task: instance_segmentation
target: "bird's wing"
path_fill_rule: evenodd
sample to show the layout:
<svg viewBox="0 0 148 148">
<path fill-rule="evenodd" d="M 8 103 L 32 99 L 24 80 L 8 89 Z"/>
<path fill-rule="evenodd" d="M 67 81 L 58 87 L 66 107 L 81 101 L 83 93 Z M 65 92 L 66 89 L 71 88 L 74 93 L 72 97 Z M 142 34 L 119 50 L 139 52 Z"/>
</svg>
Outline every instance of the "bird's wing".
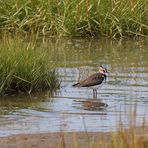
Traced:
<svg viewBox="0 0 148 148">
<path fill-rule="evenodd" d="M 101 84 L 104 79 L 104 75 L 99 73 L 95 73 L 97 74 L 94 74 L 90 76 L 86 79 L 82 81 L 79 82 L 77 86 L 80 87 L 86 87 L 93 86 Z"/>
</svg>

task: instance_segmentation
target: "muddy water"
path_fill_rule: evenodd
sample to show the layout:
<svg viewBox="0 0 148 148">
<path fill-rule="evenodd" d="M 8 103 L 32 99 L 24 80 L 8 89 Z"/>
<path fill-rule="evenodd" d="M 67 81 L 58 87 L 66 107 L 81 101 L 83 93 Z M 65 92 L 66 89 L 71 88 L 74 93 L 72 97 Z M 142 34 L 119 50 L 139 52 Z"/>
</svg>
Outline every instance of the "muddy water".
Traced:
<svg viewBox="0 0 148 148">
<path fill-rule="evenodd" d="M 23 96 L 13 96 L 6 98 L 0 100 L 0 136 L 4 136 L 21 133 L 51 132 L 64 131 L 94 131 L 92 132 L 100 131 L 104 132 L 117 130 L 121 124 L 126 128 L 133 124 L 137 126 L 144 125 L 142 124 L 148 125 L 148 42 L 131 40 L 125 41 L 114 41 L 106 39 L 98 40 L 70 39 L 72 40 L 63 39 L 58 40 L 45 40 L 39 42 L 39 46 L 48 50 L 49 58 L 49 62 L 57 67 L 61 81 L 61 88 L 55 93 L 53 97 L 48 96 L 47 92 L 40 94 L 35 94 Z M 73 88 L 71 85 L 97 71 L 100 64 L 101 64 L 107 68 L 109 72 L 106 82 L 98 89 L 98 101 L 92 105 L 92 88 Z M 99 102 L 103 103 L 98 107 L 93 107 Z"/>
</svg>

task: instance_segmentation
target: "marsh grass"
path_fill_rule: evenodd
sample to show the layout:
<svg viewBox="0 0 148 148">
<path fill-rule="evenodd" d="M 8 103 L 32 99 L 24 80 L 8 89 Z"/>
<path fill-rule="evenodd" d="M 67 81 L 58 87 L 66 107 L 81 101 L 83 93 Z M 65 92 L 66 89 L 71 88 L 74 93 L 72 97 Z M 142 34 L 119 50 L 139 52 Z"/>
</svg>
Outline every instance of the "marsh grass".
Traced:
<svg viewBox="0 0 148 148">
<path fill-rule="evenodd" d="M 88 132 L 89 138 L 86 135 L 86 133 L 77 132 L 73 133 L 67 135 L 67 133 L 60 133 L 58 148 L 64 148 L 68 147 L 77 148 L 84 148 L 82 147 L 89 148 L 148 148 L 148 135 L 145 130 L 147 130 L 148 129 L 147 127 L 141 128 L 143 127 L 131 127 L 128 129 L 120 129 L 120 130 L 116 132 L 102 133 L 97 133 L 93 134 Z"/>
<path fill-rule="evenodd" d="M 38 49 L 35 45 L 31 44 L 27 44 L 20 40 L 15 39 L 11 40 L 12 39 L 7 39 L 7 40 L 0 42 L 0 93 L 1 95 L 8 94 L 17 93 L 21 92 L 30 93 L 33 91 L 54 90 L 58 88 L 59 86 L 59 82 L 58 78 L 57 73 L 53 68 L 53 67 L 49 65 L 49 60 L 47 56 L 46 51 L 43 49 Z"/>
<path fill-rule="evenodd" d="M 87 133 L 90 135 L 89 140 L 86 136 L 84 132 L 83 134 L 78 132 L 69 134 L 65 133 L 60 134 L 58 146 L 58 148 L 64 148 L 68 147 L 77 148 L 115 148 L 148 148 L 148 136 L 145 131 L 145 127 L 144 129 L 141 129 L 141 127 L 137 127 L 136 129 L 133 127 L 128 128 L 130 129 L 123 129 L 116 132 L 102 133 L 95 133 L 97 134 Z M 147 131 L 147 128 L 146 129 Z"/>
<path fill-rule="evenodd" d="M 128 37 L 138 36 L 147 37 L 148 33 L 148 4 L 147 0 L 94 0 L 65 0 L 61 1 L 57 0 L 43 0 L 39 1 L 21 0 L 6 0 L 4 1 L 0 0 L 0 31 L 3 33 L 8 32 L 15 33 L 30 34 L 43 35 L 47 35 L 54 36 L 52 35 L 63 36 L 102 36 L 119 37 L 130 36 Z"/>
</svg>

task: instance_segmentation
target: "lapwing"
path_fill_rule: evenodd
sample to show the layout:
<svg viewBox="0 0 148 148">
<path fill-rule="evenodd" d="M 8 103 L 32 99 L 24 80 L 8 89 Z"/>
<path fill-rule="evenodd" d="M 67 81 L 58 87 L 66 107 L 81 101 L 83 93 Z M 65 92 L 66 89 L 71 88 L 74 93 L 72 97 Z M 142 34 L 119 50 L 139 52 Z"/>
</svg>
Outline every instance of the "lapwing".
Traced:
<svg viewBox="0 0 148 148">
<path fill-rule="evenodd" d="M 97 99 L 97 89 L 99 85 L 103 83 L 104 80 L 106 80 L 107 76 L 106 74 L 108 73 L 107 69 L 102 66 L 100 66 L 99 69 L 98 73 L 93 74 L 87 78 L 73 85 L 73 87 L 87 87 L 87 88 L 89 87 L 93 89 L 93 99 Z"/>
</svg>

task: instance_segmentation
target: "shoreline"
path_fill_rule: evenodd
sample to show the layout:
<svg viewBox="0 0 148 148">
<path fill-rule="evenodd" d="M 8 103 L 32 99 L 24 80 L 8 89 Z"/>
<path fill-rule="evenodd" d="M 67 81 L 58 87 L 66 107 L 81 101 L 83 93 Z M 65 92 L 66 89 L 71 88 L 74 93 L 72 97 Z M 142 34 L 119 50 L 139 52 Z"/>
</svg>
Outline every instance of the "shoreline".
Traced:
<svg viewBox="0 0 148 148">
<path fill-rule="evenodd" d="M 45 133 L 25 134 L 20 134 L 4 137 L 0 137 L 0 144 L 1 148 L 18 148 L 16 147 L 23 148 L 29 148 L 38 147 L 48 148 L 59 147 L 57 148 L 64 147 L 62 148 L 67 147 L 67 148 L 72 147 L 82 147 L 88 148 L 94 145 L 94 146 L 107 147 L 111 145 L 113 140 L 116 136 L 117 140 L 121 134 L 121 132 L 125 135 L 126 133 L 129 137 L 134 134 L 134 138 L 142 140 L 147 143 L 148 141 L 148 126 L 144 127 L 137 127 L 134 129 L 133 127 L 128 129 L 122 129 L 121 131 L 115 132 L 69 132 L 65 132 Z"/>
</svg>

